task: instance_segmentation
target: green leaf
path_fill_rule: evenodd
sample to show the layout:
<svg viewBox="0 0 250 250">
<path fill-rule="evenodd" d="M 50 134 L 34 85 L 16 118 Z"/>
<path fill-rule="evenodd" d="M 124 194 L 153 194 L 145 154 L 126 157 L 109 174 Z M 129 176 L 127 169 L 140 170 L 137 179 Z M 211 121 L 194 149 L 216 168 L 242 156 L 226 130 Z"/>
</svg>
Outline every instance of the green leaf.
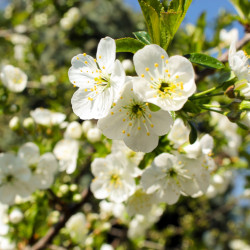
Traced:
<svg viewBox="0 0 250 250">
<path fill-rule="evenodd" d="M 149 109 L 153 112 L 155 112 L 159 110 L 160 110 L 160 106 L 159 108 L 157 105 L 150 103 L 148 103 L 148 105 Z"/>
<path fill-rule="evenodd" d="M 216 59 L 205 54 L 197 53 L 189 53 L 191 54 L 183 55 L 191 62 L 205 67 L 217 69 L 221 69 L 225 67 L 223 63 Z"/>
<path fill-rule="evenodd" d="M 195 103 L 190 100 L 188 100 L 183 107 L 182 110 L 189 113 L 199 114 L 201 112 L 201 108 Z"/>
<path fill-rule="evenodd" d="M 151 39 L 148 33 L 149 32 L 143 31 L 139 31 L 137 32 L 133 32 L 133 33 L 137 40 L 138 40 L 143 43 L 148 45 L 152 43 Z"/>
<path fill-rule="evenodd" d="M 191 123 L 193 122 L 188 122 L 190 126 L 191 130 L 189 136 L 189 140 L 190 144 L 196 143 L 195 142 L 197 139 L 197 131 L 193 124 Z"/>
<path fill-rule="evenodd" d="M 226 71 L 228 72 L 224 72 L 220 77 L 219 76 L 218 83 L 222 84 L 223 83 L 230 82 L 235 79 L 236 76 L 235 75 L 233 71 Z"/>
<path fill-rule="evenodd" d="M 134 53 L 141 49 L 145 46 L 145 44 L 133 38 L 132 38 L 126 37 L 128 38 L 124 38 L 115 40 L 116 44 L 116 52 L 129 52 Z"/>
</svg>

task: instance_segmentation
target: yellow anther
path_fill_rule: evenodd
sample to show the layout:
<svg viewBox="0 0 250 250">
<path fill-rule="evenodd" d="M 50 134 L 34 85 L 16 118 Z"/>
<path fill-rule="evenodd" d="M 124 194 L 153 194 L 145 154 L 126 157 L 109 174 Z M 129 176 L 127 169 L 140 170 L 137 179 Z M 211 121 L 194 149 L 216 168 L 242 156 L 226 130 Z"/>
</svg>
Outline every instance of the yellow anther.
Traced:
<svg viewBox="0 0 250 250">
<path fill-rule="evenodd" d="M 85 92 L 89 91 L 87 90 L 89 89 L 85 89 Z"/>
<path fill-rule="evenodd" d="M 141 77 L 144 77 L 144 74 L 141 74 Z"/>
<path fill-rule="evenodd" d="M 122 130 L 122 133 L 125 134 L 125 130 Z"/>
<path fill-rule="evenodd" d="M 180 76 L 176 75 L 176 79 L 180 78 L 178 77 Z"/>
<path fill-rule="evenodd" d="M 131 91 L 133 91 L 133 88 L 131 88 Z"/>
<path fill-rule="evenodd" d="M 183 82 L 180 82 L 181 90 L 183 90 Z"/>
<path fill-rule="evenodd" d="M 73 83 L 76 83 L 74 80 Z"/>
<path fill-rule="evenodd" d="M 130 133 L 127 133 L 128 138 L 130 135 Z"/>
<path fill-rule="evenodd" d="M 127 120 L 124 118 L 123 121 L 124 122 Z"/>
<path fill-rule="evenodd" d="M 78 60 L 79 60 L 79 57 L 75 58 Z"/>
<path fill-rule="evenodd" d="M 153 116 L 150 114 L 147 116 L 150 118 Z"/>
<path fill-rule="evenodd" d="M 113 103 L 113 106 L 116 106 L 116 103 Z"/>
<path fill-rule="evenodd" d="M 150 104 L 146 103 L 144 104 L 148 106 Z"/>
<path fill-rule="evenodd" d="M 101 67 L 104 69 L 105 69 L 105 66 Z"/>
<path fill-rule="evenodd" d="M 167 68 L 165 71 L 167 74 L 169 72 Z"/>
<path fill-rule="evenodd" d="M 143 120 L 143 123 L 146 123 L 146 120 Z"/>
<path fill-rule="evenodd" d="M 76 87 L 76 85 L 73 85 L 73 87 Z"/>
<path fill-rule="evenodd" d="M 147 67 L 144 69 L 147 71 L 149 71 L 149 68 Z"/>
<path fill-rule="evenodd" d="M 154 125 L 153 124 L 150 125 L 153 129 Z"/>
<path fill-rule="evenodd" d="M 141 130 L 141 127 L 136 128 L 139 130 Z"/>
<path fill-rule="evenodd" d="M 90 90 L 93 91 L 94 91 L 92 87 Z"/>
<path fill-rule="evenodd" d="M 167 65 L 168 61 L 168 60 L 165 61 Z"/>
<path fill-rule="evenodd" d="M 154 66 L 157 67 L 159 66 L 158 63 L 155 63 Z"/>
<path fill-rule="evenodd" d="M 98 60 L 94 59 L 94 63 L 95 62 Z"/>
<path fill-rule="evenodd" d="M 130 121 L 129 126 L 132 126 L 132 123 Z"/>
<path fill-rule="evenodd" d="M 86 61 L 83 63 L 87 64 L 89 62 Z"/>
<path fill-rule="evenodd" d="M 161 55 L 161 58 L 164 59 L 164 55 Z"/>
<path fill-rule="evenodd" d="M 86 53 L 83 53 L 83 56 L 86 56 Z"/>
<path fill-rule="evenodd" d="M 123 110 L 119 109 L 119 113 L 120 112 Z"/>
<path fill-rule="evenodd" d="M 151 84 L 150 86 L 151 90 L 153 87 Z"/>
<path fill-rule="evenodd" d="M 89 97 L 88 96 L 88 100 L 93 101 L 93 98 Z"/>
<path fill-rule="evenodd" d="M 151 135 L 149 134 L 151 133 L 147 132 L 147 136 Z"/>
<path fill-rule="evenodd" d="M 123 99 L 122 95 L 120 98 L 121 99 Z"/>
<path fill-rule="evenodd" d="M 111 115 L 114 115 L 114 112 L 111 112 Z"/>
<path fill-rule="evenodd" d="M 170 77 L 170 74 L 168 74 L 168 77 Z"/>
</svg>

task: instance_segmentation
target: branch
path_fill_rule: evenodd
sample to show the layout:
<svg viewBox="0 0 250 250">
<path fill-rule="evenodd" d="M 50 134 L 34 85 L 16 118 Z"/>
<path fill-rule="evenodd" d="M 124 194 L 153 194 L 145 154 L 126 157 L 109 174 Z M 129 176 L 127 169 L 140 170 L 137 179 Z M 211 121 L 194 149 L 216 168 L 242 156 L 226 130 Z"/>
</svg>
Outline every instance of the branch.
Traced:
<svg viewBox="0 0 250 250">
<path fill-rule="evenodd" d="M 64 208 L 64 210 L 62 213 L 62 214 L 59 219 L 58 223 L 54 224 L 54 226 L 50 228 L 46 235 L 43 237 L 35 244 L 31 247 L 31 250 L 36 250 L 45 249 L 46 246 L 51 243 L 54 238 L 65 225 L 69 218 L 79 210 L 88 198 L 90 194 L 90 193 L 89 189 L 87 189 L 82 192 L 82 198 L 80 202 L 79 203 L 71 204 Z"/>
</svg>

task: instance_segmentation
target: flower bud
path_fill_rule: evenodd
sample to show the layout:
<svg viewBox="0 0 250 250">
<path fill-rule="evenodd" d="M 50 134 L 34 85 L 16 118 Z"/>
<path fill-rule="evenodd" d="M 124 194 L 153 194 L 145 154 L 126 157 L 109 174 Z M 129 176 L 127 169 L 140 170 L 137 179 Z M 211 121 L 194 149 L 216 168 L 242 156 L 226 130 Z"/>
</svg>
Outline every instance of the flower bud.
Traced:
<svg viewBox="0 0 250 250">
<path fill-rule="evenodd" d="M 59 189 L 62 194 L 66 194 L 69 190 L 69 188 L 67 184 L 64 184 L 60 186 Z"/>
<path fill-rule="evenodd" d="M 95 143 L 101 140 L 101 137 L 102 133 L 100 129 L 96 128 L 92 128 L 88 130 L 87 134 L 87 138 L 91 143 Z"/>
<path fill-rule="evenodd" d="M 9 125 L 10 129 L 12 129 L 14 131 L 18 130 L 20 127 L 20 121 L 18 117 L 16 116 L 15 116 L 10 120 Z"/>
<path fill-rule="evenodd" d="M 34 123 L 35 125 L 33 118 L 29 117 L 27 118 L 25 118 L 23 122 L 23 127 L 27 129 L 31 129 L 34 128 Z"/>
<path fill-rule="evenodd" d="M 13 210 L 12 211 L 9 216 L 9 219 L 11 223 L 16 224 L 20 222 L 23 218 L 23 214 L 21 210 L 17 208 L 16 208 Z"/>
<path fill-rule="evenodd" d="M 245 100 L 241 102 L 239 107 L 241 111 L 242 110 L 250 110 L 250 101 L 247 101 Z"/>
<path fill-rule="evenodd" d="M 87 134 L 88 130 L 93 127 L 93 125 L 91 121 L 87 120 L 83 122 L 82 125 L 82 129 L 84 134 Z"/>
<path fill-rule="evenodd" d="M 233 98 L 231 99 L 235 98 L 234 85 L 229 86 L 226 90 L 225 93 L 226 97 L 227 95 L 229 98 Z"/>
</svg>

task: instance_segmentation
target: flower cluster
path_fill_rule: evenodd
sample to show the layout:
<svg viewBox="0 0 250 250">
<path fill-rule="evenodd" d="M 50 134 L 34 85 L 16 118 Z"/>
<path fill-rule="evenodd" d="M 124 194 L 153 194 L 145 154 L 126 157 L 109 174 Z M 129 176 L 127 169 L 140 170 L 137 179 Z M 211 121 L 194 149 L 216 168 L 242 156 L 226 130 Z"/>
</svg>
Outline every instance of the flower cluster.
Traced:
<svg viewBox="0 0 250 250">
<path fill-rule="evenodd" d="M 72 104 L 73 110 L 80 118 L 85 120 L 92 119 L 99 119 L 98 126 L 108 138 L 119 140 L 123 140 L 128 147 L 135 151 L 150 152 L 158 146 L 158 137 L 168 133 L 173 120 L 169 112 L 180 110 L 187 100 L 189 96 L 195 92 L 196 88 L 194 80 L 194 71 L 191 63 L 185 58 L 181 56 L 177 56 L 169 57 L 163 49 L 157 45 L 148 45 L 134 54 L 134 64 L 138 77 L 126 77 L 124 70 L 119 60 L 115 60 L 116 47 L 115 42 L 112 38 L 106 37 L 100 41 L 97 51 L 96 60 L 84 53 L 76 56 L 72 59 L 72 66 L 69 70 L 69 78 L 72 83 L 79 88 L 72 97 Z M 158 106 L 159 110 L 154 112 L 149 108 L 152 104 Z"/>
</svg>

